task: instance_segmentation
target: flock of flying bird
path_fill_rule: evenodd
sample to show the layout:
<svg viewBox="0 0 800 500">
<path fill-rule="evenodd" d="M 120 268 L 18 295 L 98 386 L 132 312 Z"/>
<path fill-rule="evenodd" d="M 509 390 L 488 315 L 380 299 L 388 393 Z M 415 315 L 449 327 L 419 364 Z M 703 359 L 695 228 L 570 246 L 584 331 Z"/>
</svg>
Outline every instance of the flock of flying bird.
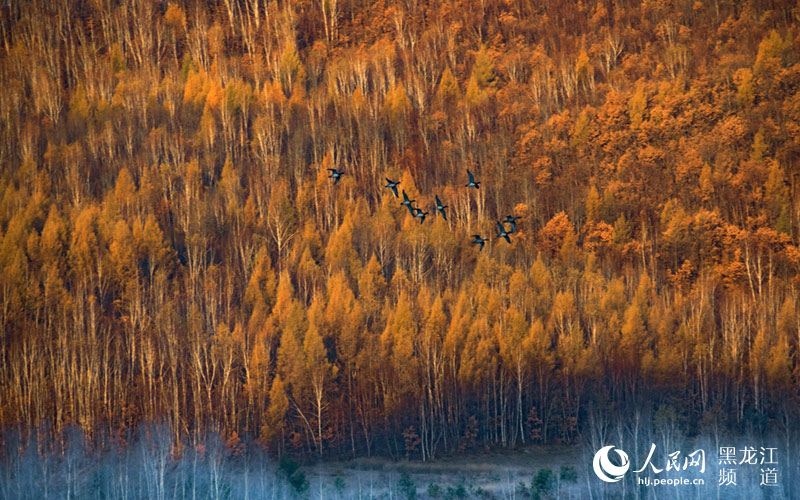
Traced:
<svg viewBox="0 0 800 500">
<path fill-rule="evenodd" d="M 497 238 L 503 238 L 507 243 L 511 243 L 510 235 L 514 233 L 516 229 L 516 223 L 521 217 L 509 215 L 502 221 L 496 221 L 498 232 Z M 413 205 L 416 200 L 410 199 L 404 190 L 402 190 L 403 201 L 400 203 L 408 209 L 412 217 L 420 219 L 420 223 L 424 223 L 425 217 L 430 213 L 424 211 L 420 208 Z M 446 222 L 447 218 L 445 210 L 448 206 L 443 204 L 438 195 L 435 195 L 435 202 L 434 211 L 442 216 Z M 393 181 L 386 177 L 387 184 L 383 187 L 390 189 L 396 198 L 399 198 L 398 187 L 400 181 Z M 337 169 L 327 168 L 330 172 L 329 178 L 333 179 L 333 185 L 337 184 L 345 172 Z M 471 243 L 478 245 L 480 250 L 483 250 L 485 243 L 489 240 L 479 235 L 472 235 L 474 239 Z M 464 187 L 472 187 L 479 189 L 480 182 L 476 181 L 472 173 L 468 169 L 467 172 L 469 182 Z M 510 224 L 509 229 L 506 229 L 505 224 Z"/>
</svg>

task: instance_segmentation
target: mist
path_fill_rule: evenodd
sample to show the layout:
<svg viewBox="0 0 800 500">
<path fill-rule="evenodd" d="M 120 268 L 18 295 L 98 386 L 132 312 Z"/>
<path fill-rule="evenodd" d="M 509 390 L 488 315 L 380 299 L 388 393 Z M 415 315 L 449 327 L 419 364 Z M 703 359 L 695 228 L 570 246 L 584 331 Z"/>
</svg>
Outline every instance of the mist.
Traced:
<svg viewBox="0 0 800 500">
<path fill-rule="evenodd" d="M 286 454 L 278 458 L 251 439 L 226 438 L 211 432 L 192 442 L 175 443 L 173 431 L 165 424 L 141 425 L 132 436 L 96 435 L 89 437 L 72 427 L 56 437 L 43 431 L 26 436 L 14 431 L 4 431 L 0 451 L 0 499 L 153 499 L 253 499 L 492 499 L 515 500 L 528 499 L 633 498 L 722 498 L 775 499 L 788 498 L 799 488 L 795 465 L 788 457 L 797 455 L 797 444 L 786 436 L 745 436 L 734 439 L 715 434 L 690 438 L 669 430 L 668 426 L 634 428 L 621 424 L 595 428 L 580 445 L 548 445 L 493 452 L 464 454 L 429 462 L 415 460 L 395 461 L 384 458 L 364 458 L 341 460 L 334 457 L 312 461 L 293 458 Z M 661 451 L 681 450 L 681 459 L 693 450 L 705 449 L 706 468 L 703 474 L 696 470 L 651 473 L 650 478 L 702 478 L 704 485 L 666 486 L 640 485 L 631 473 L 614 485 L 601 482 L 592 470 L 592 457 L 599 444 L 593 442 L 612 443 L 630 455 L 632 465 L 640 467 L 653 443 Z M 776 486 L 760 486 L 760 465 L 738 464 L 730 466 L 737 470 L 736 484 L 720 485 L 719 446 L 745 448 L 776 447 Z M 665 453 L 655 454 L 652 463 L 663 470 Z"/>
</svg>

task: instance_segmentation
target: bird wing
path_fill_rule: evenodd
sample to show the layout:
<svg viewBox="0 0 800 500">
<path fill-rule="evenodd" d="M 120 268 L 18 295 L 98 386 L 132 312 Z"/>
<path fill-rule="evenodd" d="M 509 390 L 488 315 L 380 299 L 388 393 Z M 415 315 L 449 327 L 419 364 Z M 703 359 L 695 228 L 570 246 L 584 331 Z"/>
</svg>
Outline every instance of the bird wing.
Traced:
<svg viewBox="0 0 800 500">
<path fill-rule="evenodd" d="M 470 183 L 474 183 L 474 177 L 471 171 L 467 170 L 468 175 Z"/>
<path fill-rule="evenodd" d="M 503 225 L 498 221 L 499 222 L 496 222 L 498 228 L 500 232 L 501 233 L 505 233 L 506 231 Z"/>
<path fill-rule="evenodd" d="M 442 206 L 440 199 L 439 200 L 438 195 L 435 195 L 435 199 L 437 207 L 437 208 Z"/>
<path fill-rule="evenodd" d="M 389 186 L 390 188 L 393 192 L 396 198 L 397 196 L 398 198 L 398 192 L 396 186 L 392 185 L 393 186 Z"/>
</svg>

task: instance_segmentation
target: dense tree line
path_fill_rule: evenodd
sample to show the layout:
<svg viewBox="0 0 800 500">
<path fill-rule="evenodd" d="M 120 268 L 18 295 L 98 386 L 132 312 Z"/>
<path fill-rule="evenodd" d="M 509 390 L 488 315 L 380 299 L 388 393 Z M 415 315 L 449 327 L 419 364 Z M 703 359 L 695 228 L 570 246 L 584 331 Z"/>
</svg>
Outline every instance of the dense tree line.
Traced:
<svg viewBox="0 0 800 500">
<path fill-rule="evenodd" d="M 798 411 L 800 151 L 800 6 L 782 1 L 380 2 L 345 0 L 173 2 L 92 0 L 10 2 L 0 18 L 0 425 L 31 430 L 77 424 L 90 438 L 101 429 L 131 434 L 141 422 L 167 421 L 177 443 L 212 430 L 233 444 L 246 433 L 276 452 L 319 454 L 382 454 L 428 458 L 453 451 L 538 442 L 571 442 L 615 412 L 674 415 L 686 431 L 777 428 L 790 436 Z M 388 175 L 421 204 L 431 204 L 436 192 L 450 205 L 450 218 L 417 223 L 382 184 Z M 521 216 L 514 242 L 492 241 L 482 253 L 470 245 L 470 234 L 489 234 L 506 213 Z M 483 180 L 480 190 L 463 189 L 468 168 Z M 348 172 L 335 187 L 327 178 L 327 167 Z"/>
</svg>

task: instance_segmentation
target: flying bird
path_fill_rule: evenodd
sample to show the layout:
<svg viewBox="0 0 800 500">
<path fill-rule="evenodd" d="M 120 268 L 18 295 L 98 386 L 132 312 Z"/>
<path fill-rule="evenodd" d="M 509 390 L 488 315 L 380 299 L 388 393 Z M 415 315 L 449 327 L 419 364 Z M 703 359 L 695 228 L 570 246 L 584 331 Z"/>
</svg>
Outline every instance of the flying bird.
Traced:
<svg viewBox="0 0 800 500">
<path fill-rule="evenodd" d="M 468 187 L 474 187 L 479 190 L 479 186 L 480 182 L 476 182 L 472 173 L 468 170 L 467 169 L 467 173 L 469 178 L 469 183 L 465 186 Z"/>
<path fill-rule="evenodd" d="M 430 212 L 423 212 L 422 209 L 416 208 L 415 210 L 414 217 L 420 219 L 420 223 L 424 223 L 425 217 Z"/>
<path fill-rule="evenodd" d="M 487 240 L 483 238 L 479 235 L 472 235 L 474 239 L 474 240 L 470 243 L 479 245 L 479 251 L 482 251 Z"/>
<path fill-rule="evenodd" d="M 416 200 L 409 199 L 409 198 L 404 190 L 402 192 L 404 200 L 401 203 L 401 205 L 404 205 L 410 208 L 411 208 L 411 204 Z"/>
<path fill-rule="evenodd" d="M 497 225 L 499 231 L 498 238 L 503 238 L 509 243 L 511 243 L 509 236 L 510 233 L 506 231 L 505 227 L 504 227 L 498 220 Z"/>
<path fill-rule="evenodd" d="M 333 178 L 334 180 L 334 184 L 337 184 L 341 178 L 341 176 L 345 174 L 345 172 L 336 169 L 328 168 L 330 172 L 329 178 Z"/>
<path fill-rule="evenodd" d="M 398 193 L 397 186 L 401 183 L 398 181 L 392 181 L 387 177 L 386 179 L 388 183 L 385 187 L 391 189 L 393 192 L 395 197 L 398 197 Z"/>
<path fill-rule="evenodd" d="M 436 194 L 435 199 L 436 204 L 435 209 L 435 211 L 439 212 L 441 214 L 445 221 L 447 220 L 445 209 L 449 207 L 448 206 L 444 206 Z"/>
<path fill-rule="evenodd" d="M 516 224 L 516 220 L 522 219 L 520 218 L 522 217 L 508 215 L 503 221 L 503 223 L 510 223 L 511 227 L 509 231 L 508 230 L 508 234 L 511 234 L 515 232 Z"/>
</svg>

